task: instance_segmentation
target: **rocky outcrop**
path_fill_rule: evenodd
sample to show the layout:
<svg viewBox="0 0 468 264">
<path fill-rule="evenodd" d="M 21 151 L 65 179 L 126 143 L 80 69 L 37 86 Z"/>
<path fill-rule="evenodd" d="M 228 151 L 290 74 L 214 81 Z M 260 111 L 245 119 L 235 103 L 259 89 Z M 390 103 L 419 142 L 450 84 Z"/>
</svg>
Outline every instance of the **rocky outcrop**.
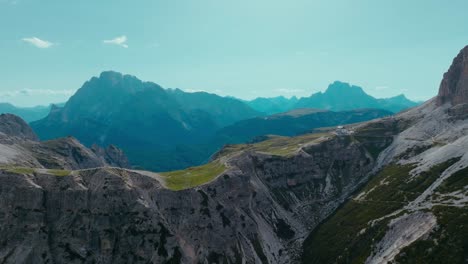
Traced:
<svg viewBox="0 0 468 264">
<path fill-rule="evenodd" d="M 125 167 L 129 166 L 128 161 L 123 151 L 114 146 L 110 146 L 105 149 L 99 150 L 90 150 L 73 137 L 67 137 L 46 141 L 38 141 L 37 137 L 29 126 L 20 118 L 14 115 L 8 114 L 2 114 L 0 117 L 0 166 L 9 166 L 38 168 L 55 169 L 81 169 L 112 166 Z"/>
<path fill-rule="evenodd" d="M 102 158 L 105 162 L 111 166 L 115 167 L 126 168 L 130 168 L 130 164 L 128 160 L 128 159 L 123 151 L 117 147 L 113 145 L 109 145 L 107 148 L 103 148 L 95 144 L 90 149 L 97 155 Z"/>
<path fill-rule="evenodd" d="M 392 220 L 389 224 L 389 229 L 380 242 L 375 247 L 375 253 L 366 260 L 366 264 L 378 264 L 391 262 L 400 252 L 402 248 L 406 247 L 422 237 L 423 236 L 431 232 L 433 228 L 437 225 L 437 218 L 431 213 L 419 211 L 412 214 L 402 216 Z"/>
<path fill-rule="evenodd" d="M 18 138 L 24 140 L 30 140 L 37 141 L 38 139 L 37 135 L 33 131 L 29 125 L 17 116 L 10 114 L 0 114 L 0 133 L 6 136 Z"/>
<path fill-rule="evenodd" d="M 68 137 L 35 143 L 23 144 L 23 147 L 29 151 L 35 159 L 39 162 L 42 167 L 50 169 L 83 169 L 110 166 L 103 157 L 82 145 L 79 141 L 72 137 Z"/>
<path fill-rule="evenodd" d="M 460 104 L 468 104 L 468 46 L 464 47 L 460 52 L 454 60 L 448 71 L 444 74 L 443 79 L 440 85 L 439 93 L 437 97 L 437 105 L 442 105 L 449 102 L 454 106 Z"/>
</svg>

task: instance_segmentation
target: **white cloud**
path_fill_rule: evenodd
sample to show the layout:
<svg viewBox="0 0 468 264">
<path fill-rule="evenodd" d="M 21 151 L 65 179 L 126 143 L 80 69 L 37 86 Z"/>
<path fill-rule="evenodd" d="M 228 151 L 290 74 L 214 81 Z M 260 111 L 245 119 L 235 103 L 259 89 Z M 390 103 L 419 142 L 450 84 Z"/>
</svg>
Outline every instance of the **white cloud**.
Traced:
<svg viewBox="0 0 468 264">
<path fill-rule="evenodd" d="M 127 40 L 127 37 L 124 35 L 123 35 L 110 40 L 104 40 L 103 43 L 105 44 L 116 45 L 120 46 L 124 48 L 128 48 L 128 45 L 126 44 Z"/>
<path fill-rule="evenodd" d="M 205 92 L 207 92 L 206 90 L 200 89 L 184 89 L 182 90 L 188 93 Z"/>
<path fill-rule="evenodd" d="M 9 98 L 19 96 L 35 96 L 40 95 L 53 96 L 57 96 L 61 95 L 66 96 L 70 96 L 72 95 L 77 91 L 73 90 L 62 90 L 42 89 L 23 89 L 19 90 L 16 90 L 4 92 L 0 93 L 0 97 L 5 97 Z"/>
<path fill-rule="evenodd" d="M 36 37 L 32 37 L 30 38 L 24 38 L 22 39 L 23 41 L 31 44 L 39 48 L 48 48 L 56 44 L 53 43 L 45 40 L 40 39 Z"/>
<path fill-rule="evenodd" d="M 47 105 L 51 103 L 64 102 L 68 100 L 77 90 L 72 90 L 62 89 L 58 90 L 48 89 L 20 89 L 18 90 L 0 91 L 0 102 L 8 102 L 13 104 L 13 105 L 25 107 L 40 105 Z"/>
</svg>

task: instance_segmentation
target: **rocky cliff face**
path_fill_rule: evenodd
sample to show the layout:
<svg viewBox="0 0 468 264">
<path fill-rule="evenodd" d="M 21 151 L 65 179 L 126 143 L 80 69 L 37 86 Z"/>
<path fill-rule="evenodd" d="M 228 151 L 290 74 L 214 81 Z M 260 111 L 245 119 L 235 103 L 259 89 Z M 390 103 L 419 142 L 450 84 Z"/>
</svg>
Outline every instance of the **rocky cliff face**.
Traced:
<svg viewBox="0 0 468 264">
<path fill-rule="evenodd" d="M 455 59 L 449 71 L 444 75 L 439 95 L 421 106 L 393 117 L 398 127 L 402 128 L 389 147 L 380 154 L 370 181 L 309 236 L 304 245 L 303 263 L 460 263 L 466 263 L 468 256 L 466 245 L 468 238 L 468 227 L 466 229 L 468 201 L 468 127 L 466 107 L 468 90 L 467 79 L 467 47 Z"/>
<path fill-rule="evenodd" d="M 5 136 L 14 137 L 19 139 L 37 141 L 38 139 L 37 135 L 33 131 L 29 125 L 20 118 L 14 115 L 10 114 L 0 114 L 0 132 Z"/>
<path fill-rule="evenodd" d="M 468 45 L 465 48 L 461 50 L 457 57 L 454 59 L 452 64 L 448 71 L 444 75 L 443 79 L 440 85 L 439 93 L 437 97 L 437 105 L 442 105 L 449 102 L 454 106 L 460 104 L 468 104 Z"/>
<path fill-rule="evenodd" d="M 110 166 L 124 168 L 129 168 L 130 166 L 128 159 L 125 154 L 122 150 L 113 145 L 109 145 L 107 148 L 103 148 L 95 144 L 90 149 L 97 155 L 103 159 L 105 163 L 109 164 Z"/>
<path fill-rule="evenodd" d="M 164 177 L 153 173 L 111 168 L 83 169 L 83 163 L 90 167 L 90 161 L 76 164 L 69 160 L 62 166 L 75 169 L 64 176 L 59 176 L 37 169 L 29 171 L 6 168 L 0 169 L 0 206 L 3 210 L 0 217 L 3 224 L 0 229 L 0 260 L 5 263 L 196 263 L 290 263 L 299 261 L 302 242 L 308 232 L 334 210 L 366 179 L 376 162 L 376 154 L 391 143 L 394 130 L 393 122 L 389 119 L 377 127 L 371 127 L 382 132 L 381 137 L 372 139 L 365 131 L 357 133 L 355 138 L 329 135 L 316 142 L 304 145 L 290 155 L 275 155 L 254 151 L 239 151 L 220 158 L 228 169 L 208 184 L 176 192 L 166 189 Z M 51 147 L 64 156 L 71 156 L 66 143 Z M 34 165 L 45 165 L 38 160 Z M 93 152 L 88 150 L 90 157 Z"/>
</svg>

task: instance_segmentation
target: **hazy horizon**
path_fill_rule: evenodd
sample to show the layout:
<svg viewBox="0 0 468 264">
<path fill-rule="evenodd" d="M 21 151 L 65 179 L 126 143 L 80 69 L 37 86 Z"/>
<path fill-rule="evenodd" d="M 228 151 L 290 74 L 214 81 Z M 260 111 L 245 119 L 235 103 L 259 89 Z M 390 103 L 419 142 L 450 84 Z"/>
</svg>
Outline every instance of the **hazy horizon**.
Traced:
<svg viewBox="0 0 468 264">
<path fill-rule="evenodd" d="M 49 95 L 47 99 L 56 97 L 60 97 L 65 98 L 62 100 L 58 99 L 58 100 L 49 102 L 42 104 L 34 103 L 34 99 L 32 99 L 33 104 L 21 104 L 22 100 L 21 96 L 26 97 L 30 97 L 35 91 L 28 89 L 24 91 L 19 91 L 16 95 L 0 96 L 0 103 L 8 103 L 14 106 L 22 108 L 29 108 L 47 106 L 53 104 L 59 104 L 67 102 L 70 98 L 79 88 L 75 90 L 61 91 L 54 92 L 53 90 L 49 90 L 45 92 L 41 90 L 39 93 L 43 92 Z M 325 92 L 329 86 L 336 82 L 348 83 L 352 86 L 357 86 L 363 89 L 366 94 L 372 95 L 366 88 L 355 84 L 340 80 L 335 80 L 328 85 L 324 88 L 319 90 L 313 91 L 308 95 L 302 96 L 294 94 L 281 94 L 270 96 L 254 96 L 246 98 L 243 98 L 227 94 L 219 94 L 215 91 L 201 90 L 185 89 L 177 87 L 161 87 L 164 89 L 179 89 L 185 92 L 190 93 L 204 92 L 218 95 L 224 97 L 228 97 L 235 98 L 239 100 L 250 101 L 259 98 L 265 98 L 284 97 L 290 99 L 293 97 L 301 98 L 305 97 L 309 97 L 317 93 Z M 410 100 L 416 102 L 427 101 L 425 100 L 418 100 L 410 98 L 403 92 L 401 93 L 386 97 L 373 96 L 378 99 L 382 99 L 394 97 L 401 95 L 403 95 Z M 154 83 L 159 85 L 159 84 L 150 80 L 142 80 L 140 81 Z M 94 77 L 98 77 L 100 75 L 95 75 L 90 78 Z M 133 76 L 139 79 L 138 76 L 131 75 Z M 128 75 L 130 74 L 121 73 L 124 75 Z M 21 102 L 17 104 L 13 102 Z M 15 99 L 13 100 L 7 100 L 9 99 Z M 87 81 L 87 79 L 83 84 Z"/>
<path fill-rule="evenodd" d="M 12 103 L 19 106 L 43 105 L 66 101 L 87 79 L 109 69 L 136 76 L 140 79 L 157 83 L 166 88 L 179 88 L 186 91 L 202 91 L 245 99 L 260 97 L 293 96 L 304 97 L 326 89 L 329 83 L 338 80 L 363 87 L 368 94 L 378 98 L 387 98 L 404 93 L 411 100 L 426 100 L 436 95 L 441 78 L 456 53 L 468 43 L 468 28 L 459 26 L 464 24 L 467 2 L 457 0 L 448 2 L 434 1 L 407 1 L 377 2 L 369 0 L 353 1 L 249 1 L 223 2 L 211 0 L 191 1 L 83 1 L 77 2 L 21 0 L 0 0 L 0 10 L 2 63 L 0 62 L 0 101 Z"/>
</svg>

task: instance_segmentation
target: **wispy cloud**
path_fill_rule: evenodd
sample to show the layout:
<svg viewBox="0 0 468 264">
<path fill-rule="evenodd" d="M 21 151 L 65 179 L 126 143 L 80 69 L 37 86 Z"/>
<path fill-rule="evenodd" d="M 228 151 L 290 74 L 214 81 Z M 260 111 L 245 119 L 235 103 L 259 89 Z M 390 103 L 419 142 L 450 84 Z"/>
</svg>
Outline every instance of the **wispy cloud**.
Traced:
<svg viewBox="0 0 468 264">
<path fill-rule="evenodd" d="M 36 37 L 32 37 L 30 38 L 24 38 L 22 39 L 23 41 L 31 44 L 39 48 L 46 49 L 44 48 L 49 48 L 54 45 L 55 45 L 54 43 L 44 40 L 40 39 Z"/>
<path fill-rule="evenodd" d="M 182 90 L 188 93 L 205 92 L 207 92 L 206 90 L 200 89 L 184 89 Z"/>
<path fill-rule="evenodd" d="M 70 96 L 72 95 L 77 91 L 73 90 L 68 90 L 66 89 L 62 90 L 42 89 L 20 89 L 22 90 L 17 90 L 2 92 L 0 93 L 0 97 L 11 98 L 11 97 L 24 96 L 35 96 L 39 95 L 52 96 Z"/>
<path fill-rule="evenodd" d="M 120 46 L 124 48 L 128 48 L 128 45 L 126 44 L 127 40 L 127 37 L 124 35 L 123 35 L 110 40 L 104 40 L 103 43 L 105 44 L 116 45 Z"/>
<path fill-rule="evenodd" d="M 0 4 L 16 5 L 19 3 L 19 0 L 0 0 Z"/>
</svg>

